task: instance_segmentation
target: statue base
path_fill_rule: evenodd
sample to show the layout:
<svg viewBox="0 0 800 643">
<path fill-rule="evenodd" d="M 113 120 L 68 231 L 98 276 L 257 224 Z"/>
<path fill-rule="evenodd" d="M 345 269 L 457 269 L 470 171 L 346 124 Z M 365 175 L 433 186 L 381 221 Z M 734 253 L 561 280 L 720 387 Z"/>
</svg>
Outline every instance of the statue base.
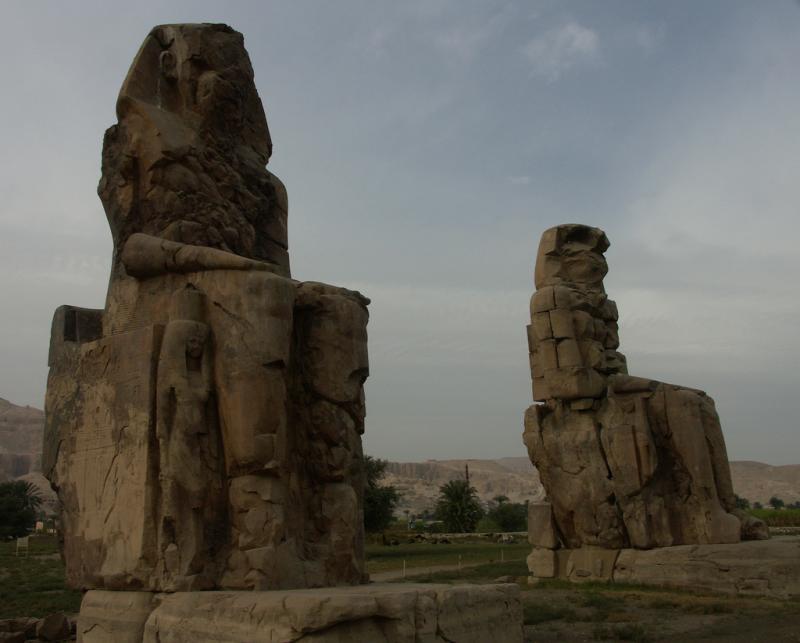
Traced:
<svg viewBox="0 0 800 643">
<path fill-rule="evenodd" d="M 800 595 L 800 539 L 790 538 L 743 542 L 731 544 L 685 545 L 646 550 L 589 548 L 552 550 L 536 547 L 527 559 L 532 583 L 544 578 L 557 578 L 577 582 L 594 581 L 651 585 L 677 589 L 736 595 L 767 596 L 781 599 Z"/>
<path fill-rule="evenodd" d="M 523 643 L 522 610 L 518 588 L 515 584 L 461 585 L 408 584 L 404 583 L 280 591 L 219 591 L 162 593 L 92 590 L 84 595 L 78 622 L 78 641 L 85 643 L 182 643 L 186 642 L 245 643 L 284 641 L 312 641 L 316 642 L 365 641 L 383 643 L 457 641 L 464 643 L 494 640 Z"/>
</svg>

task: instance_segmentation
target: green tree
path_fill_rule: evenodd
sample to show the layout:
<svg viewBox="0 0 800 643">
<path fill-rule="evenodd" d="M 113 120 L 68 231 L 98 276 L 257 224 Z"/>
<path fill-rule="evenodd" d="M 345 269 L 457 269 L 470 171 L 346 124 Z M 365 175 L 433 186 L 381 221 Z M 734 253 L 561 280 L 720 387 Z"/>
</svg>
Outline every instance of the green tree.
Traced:
<svg viewBox="0 0 800 643">
<path fill-rule="evenodd" d="M 784 501 L 781 499 L 777 497 L 774 496 L 770 498 L 769 503 L 772 507 L 776 509 L 780 509 L 784 507 L 785 505 Z"/>
<path fill-rule="evenodd" d="M 484 513 L 483 509 L 478 499 L 476 489 L 465 480 L 451 480 L 440 487 L 436 507 L 436 518 L 442 520 L 446 531 L 459 533 L 474 532 L 476 526 Z"/>
<path fill-rule="evenodd" d="M 31 483 L 24 481 L 14 481 L 0 484 L 0 539 L 5 539 L 24 536 L 34 527 L 37 515 L 37 511 L 42 501 L 36 489 Z"/>
<path fill-rule="evenodd" d="M 750 503 L 748 499 L 735 495 L 735 507 L 738 509 L 745 510 L 750 508 Z"/>
<path fill-rule="evenodd" d="M 490 520 L 497 525 L 500 531 L 510 532 L 513 531 L 527 531 L 527 518 L 528 510 L 527 503 L 511 503 L 506 496 L 496 496 L 489 505 L 489 509 L 487 515 Z"/>
<path fill-rule="evenodd" d="M 382 486 L 378 483 L 384 476 L 387 465 L 387 461 L 371 457 L 367 455 L 364 459 L 364 466 L 366 483 L 364 501 L 364 523 L 365 531 L 372 533 L 383 531 L 391 524 L 394 516 L 394 510 L 401 498 L 393 486 Z"/>
</svg>

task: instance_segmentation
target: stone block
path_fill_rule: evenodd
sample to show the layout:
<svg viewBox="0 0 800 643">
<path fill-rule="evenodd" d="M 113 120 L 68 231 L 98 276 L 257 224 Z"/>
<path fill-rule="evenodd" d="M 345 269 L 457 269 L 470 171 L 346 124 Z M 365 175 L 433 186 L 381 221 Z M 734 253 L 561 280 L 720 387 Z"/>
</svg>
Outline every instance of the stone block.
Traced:
<svg viewBox="0 0 800 643">
<path fill-rule="evenodd" d="M 579 310 L 573 310 L 573 324 L 575 332 L 575 337 L 579 340 L 594 339 L 595 335 L 595 318 L 587 312 Z"/>
<path fill-rule="evenodd" d="M 536 548 L 553 549 L 558 548 L 558 540 L 555 531 L 555 527 L 550 503 L 532 503 L 528 503 L 528 540 L 530 544 Z"/>
<path fill-rule="evenodd" d="M 605 380 L 598 372 L 593 369 L 582 367 L 572 367 L 568 368 L 561 368 L 545 371 L 545 378 L 547 382 L 548 392 L 552 398 L 567 400 L 580 398 L 599 397 L 605 392 L 606 385 Z"/>
<path fill-rule="evenodd" d="M 557 339 L 568 338 L 575 338 L 575 331 L 573 321 L 573 314 L 571 310 L 560 309 L 555 309 L 549 313 L 553 337 Z"/>
<path fill-rule="evenodd" d="M 546 312 L 556 307 L 553 287 L 546 287 L 539 290 L 535 291 L 531 299 L 531 317 L 536 313 Z"/>
<path fill-rule="evenodd" d="M 155 436 L 154 420 L 156 363 L 163 329 L 158 325 L 81 344 L 77 378 L 81 383 L 80 392 L 76 386 L 75 370 L 55 368 L 51 370 L 48 385 L 46 438 L 60 445 L 58 459 L 51 472 L 51 479 L 60 489 L 67 584 L 77 588 L 104 586 L 121 588 L 128 584 L 145 584 L 148 576 L 147 564 L 154 564 L 155 482 L 150 464 Z"/>
<path fill-rule="evenodd" d="M 553 332 L 551 327 L 550 316 L 549 312 L 541 312 L 539 313 L 535 313 L 532 318 L 535 336 L 537 340 L 545 340 L 553 337 Z"/>
<path fill-rule="evenodd" d="M 143 593 L 138 599 L 116 597 L 113 592 L 91 591 L 85 597 L 79 624 L 82 640 L 86 643 L 117 641 L 124 643 L 193 643 L 249 643 L 305 640 L 318 642 L 367 641 L 378 643 L 404 643 L 445 640 L 473 643 L 494 640 L 522 643 L 522 610 L 517 585 L 490 585 L 372 584 L 357 587 L 261 592 L 182 592 L 156 595 Z M 103 604 L 110 606 L 104 617 L 84 615 L 84 609 Z M 127 612 L 119 608 L 127 601 L 135 608 Z"/>
<path fill-rule="evenodd" d="M 535 401 L 545 401 L 551 397 L 547 380 L 543 377 L 534 377 L 532 380 L 532 396 Z"/>
<path fill-rule="evenodd" d="M 536 347 L 536 355 L 543 372 L 552 369 L 559 368 L 557 348 L 557 343 L 553 340 L 539 341 Z"/>
<path fill-rule="evenodd" d="M 584 366 L 582 355 L 580 349 L 576 340 L 572 339 L 563 339 L 557 343 L 557 355 L 559 368 Z"/>
<path fill-rule="evenodd" d="M 529 353 L 532 353 L 535 349 L 537 342 L 535 335 L 534 325 L 530 324 L 526 326 L 526 333 Z"/>
<path fill-rule="evenodd" d="M 575 582 L 594 581 L 612 581 L 615 563 L 621 550 L 616 549 L 608 549 L 596 547 L 584 547 L 570 551 L 566 572 L 568 579 Z"/>
<path fill-rule="evenodd" d="M 601 371 L 605 371 L 607 366 L 606 357 L 606 352 L 601 343 L 597 341 L 589 339 L 590 340 L 583 340 L 578 343 L 584 366 Z"/>
<path fill-rule="evenodd" d="M 575 291 L 571 288 L 563 286 L 554 286 L 554 293 L 555 307 L 561 309 L 565 309 L 569 310 L 574 308 L 575 300 Z"/>
<path fill-rule="evenodd" d="M 800 541 L 751 541 L 732 544 L 686 545 L 645 550 L 623 549 L 616 562 L 613 578 L 614 582 L 637 583 L 697 591 L 716 592 L 731 595 L 767 596 L 784 599 L 800 596 Z"/>
<path fill-rule="evenodd" d="M 144 639 L 144 627 L 148 618 L 160 599 L 160 595 L 147 592 L 91 590 L 84 595 L 79 613 L 77 629 L 77 640 L 81 643 L 141 643 Z"/>
<path fill-rule="evenodd" d="M 556 552 L 551 549 L 545 549 L 535 548 L 527 557 L 527 563 L 528 569 L 532 576 L 538 578 L 554 578 L 557 573 L 557 565 Z"/>
</svg>

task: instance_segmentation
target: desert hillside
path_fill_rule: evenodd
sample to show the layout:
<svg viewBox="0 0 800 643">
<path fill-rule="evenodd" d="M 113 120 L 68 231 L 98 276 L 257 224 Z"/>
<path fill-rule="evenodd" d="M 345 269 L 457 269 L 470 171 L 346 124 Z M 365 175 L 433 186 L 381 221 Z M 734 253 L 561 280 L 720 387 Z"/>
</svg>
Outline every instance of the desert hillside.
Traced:
<svg viewBox="0 0 800 643">
<path fill-rule="evenodd" d="M 538 475 L 528 458 L 523 456 L 502 458 L 495 460 L 431 460 L 413 463 L 389 463 L 384 483 L 394 485 L 403 496 L 399 510 L 417 514 L 434 506 L 439 486 L 452 479 L 464 477 L 465 463 L 469 465 L 470 479 L 482 501 L 486 502 L 498 495 L 504 495 L 514 502 L 542 499 L 544 494 Z M 772 496 L 777 496 L 787 502 L 800 501 L 800 465 L 773 466 L 753 461 L 733 461 L 731 467 L 734 488 L 737 494 L 753 502 L 758 501 L 765 505 Z"/>
<path fill-rule="evenodd" d="M 402 497 L 398 512 L 407 510 L 416 515 L 427 509 L 432 509 L 440 486 L 453 479 L 465 477 L 465 466 L 469 467 L 470 482 L 477 490 L 482 501 L 486 502 L 499 495 L 507 496 L 511 502 L 522 502 L 544 498 L 544 492 L 535 469 L 526 458 L 505 458 L 497 460 L 430 460 L 423 462 L 401 463 L 389 462 L 383 483 L 395 486 Z"/>
<path fill-rule="evenodd" d="M 402 495 L 399 511 L 407 510 L 416 514 L 433 507 L 440 486 L 450 480 L 463 477 L 468 464 L 471 483 L 475 486 L 482 501 L 487 502 L 499 495 L 507 496 L 512 502 L 543 499 L 544 493 L 536 471 L 526 456 L 495 459 L 479 459 L 429 460 L 422 462 L 389 462 L 384 483 L 395 486 Z M 39 469 L 44 420 L 44 411 L 28 406 L 18 406 L 0 397 L 0 481 L 23 477 L 36 485 L 46 499 L 49 509 L 55 499 Z M 753 461 L 735 461 L 730 464 L 736 493 L 745 498 L 766 504 L 770 497 L 777 496 L 787 502 L 800 501 L 800 465 L 773 466 Z"/>
</svg>

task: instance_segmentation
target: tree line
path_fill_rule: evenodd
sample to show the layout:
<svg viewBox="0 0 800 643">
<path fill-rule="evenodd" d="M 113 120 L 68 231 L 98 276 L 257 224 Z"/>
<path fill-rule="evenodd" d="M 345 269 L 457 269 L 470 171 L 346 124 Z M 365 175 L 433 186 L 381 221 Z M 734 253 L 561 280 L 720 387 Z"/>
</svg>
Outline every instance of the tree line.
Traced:
<svg viewBox="0 0 800 643">
<path fill-rule="evenodd" d="M 512 503 L 506 496 L 498 495 L 484 507 L 479 498 L 476 489 L 466 479 L 455 479 L 441 485 L 434 509 L 428 516 L 441 523 L 442 530 L 450 533 L 495 532 L 527 531 L 527 503 Z M 389 462 L 369 456 L 364 457 L 366 480 L 364 507 L 364 518 L 365 530 L 369 533 L 376 533 L 388 529 L 394 521 L 394 513 L 401 496 L 393 486 L 380 484 Z"/>
</svg>

